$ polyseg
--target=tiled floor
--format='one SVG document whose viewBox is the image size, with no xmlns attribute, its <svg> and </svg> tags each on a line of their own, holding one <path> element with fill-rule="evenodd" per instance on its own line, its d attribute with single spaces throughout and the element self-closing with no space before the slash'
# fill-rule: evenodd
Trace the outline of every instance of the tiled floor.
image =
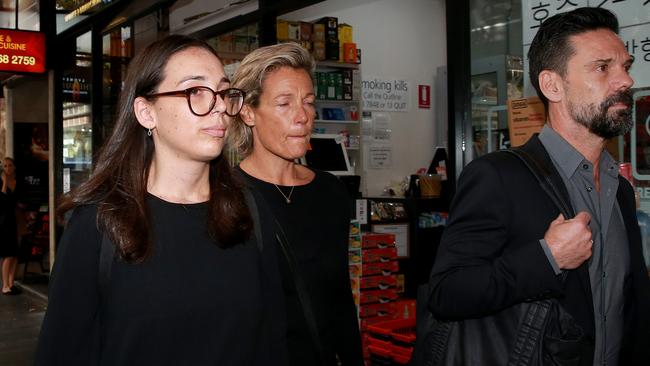
<svg viewBox="0 0 650 366">
<path fill-rule="evenodd" d="M 25 366 L 33 364 L 33 357 L 40 328 L 47 304 L 45 295 L 47 286 L 41 282 L 37 284 L 23 284 L 23 294 L 14 296 L 0 295 L 0 366 Z"/>
</svg>

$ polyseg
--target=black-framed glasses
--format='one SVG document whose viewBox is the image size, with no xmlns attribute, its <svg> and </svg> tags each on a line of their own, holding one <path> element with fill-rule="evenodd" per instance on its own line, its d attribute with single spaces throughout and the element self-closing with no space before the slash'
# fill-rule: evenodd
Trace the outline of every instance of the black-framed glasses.
<svg viewBox="0 0 650 366">
<path fill-rule="evenodd" d="M 213 109 L 216 103 L 217 94 L 223 100 L 226 106 L 225 114 L 231 117 L 238 115 L 242 108 L 245 96 L 245 92 L 236 88 L 230 88 L 219 91 L 214 91 L 210 88 L 206 86 L 197 86 L 181 90 L 150 94 L 146 98 L 151 98 L 165 96 L 182 96 L 186 97 L 190 111 L 197 116 L 204 116 L 210 113 Z"/>
</svg>

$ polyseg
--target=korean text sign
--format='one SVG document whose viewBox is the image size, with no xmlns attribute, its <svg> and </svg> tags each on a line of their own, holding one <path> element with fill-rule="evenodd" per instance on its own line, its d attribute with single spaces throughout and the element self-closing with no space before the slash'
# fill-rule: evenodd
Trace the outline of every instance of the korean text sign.
<svg viewBox="0 0 650 366">
<path fill-rule="evenodd" d="M 43 73 L 45 70 L 45 35 L 41 32 L 21 31 L 4 29 L 0 29 L 0 71 L 36 73 Z"/>
<path fill-rule="evenodd" d="M 526 76 L 528 73 L 528 66 L 527 53 L 529 46 L 543 21 L 556 14 L 573 10 L 579 7 L 600 7 L 608 9 L 617 15 L 620 28 L 619 34 L 629 54 L 636 59 L 630 73 L 631 77 L 635 80 L 635 88 L 650 86 L 650 0 L 525 0 L 522 2 L 523 38 Z M 535 95 L 527 77 L 525 79 L 527 95 Z"/>
</svg>

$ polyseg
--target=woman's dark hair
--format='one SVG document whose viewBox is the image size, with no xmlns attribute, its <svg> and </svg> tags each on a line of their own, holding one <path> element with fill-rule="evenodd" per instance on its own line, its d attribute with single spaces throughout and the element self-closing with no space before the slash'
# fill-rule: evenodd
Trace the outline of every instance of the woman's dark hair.
<svg viewBox="0 0 650 366">
<path fill-rule="evenodd" d="M 568 12 L 556 14 L 543 22 L 534 38 L 528 51 L 530 79 L 544 105 L 548 108 L 548 100 L 541 91 L 538 78 L 540 73 L 545 70 L 555 71 L 564 77 L 568 60 L 575 52 L 569 38 L 575 35 L 600 29 L 608 29 L 617 34 L 619 27 L 617 18 L 611 11 L 602 8 L 584 7 Z"/>
<path fill-rule="evenodd" d="M 141 263 L 151 254 L 153 245 L 150 229 L 149 213 L 146 206 L 147 184 L 150 166 L 155 148 L 154 142 L 136 119 L 133 104 L 137 97 L 155 93 L 165 76 L 164 69 L 169 59 L 177 53 L 189 48 L 201 48 L 217 55 L 207 43 L 187 36 L 172 35 L 152 43 L 131 60 L 119 101 L 117 118 L 112 133 L 99 152 L 91 177 L 63 198 L 58 210 L 60 215 L 80 205 L 95 204 L 98 210 L 97 219 L 98 229 L 109 237 L 115 245 L 121 258 L 130 263 Z M 208 205 L 207 225 L 209 234 L 222 248 L 241 243 L 248 238 L 253 224 L 240 184 L 236 181 L 226 157 L 222 154 L 210 162 L 210 197 Z"/>
</svg>

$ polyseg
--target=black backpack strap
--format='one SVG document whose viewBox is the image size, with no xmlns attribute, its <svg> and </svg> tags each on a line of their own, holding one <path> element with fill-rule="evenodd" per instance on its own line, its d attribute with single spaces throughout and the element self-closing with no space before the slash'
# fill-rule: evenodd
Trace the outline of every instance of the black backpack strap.
<svg viewBox="0 0 650 366">
<path fill-rule="evenodd" d="M 553 304 L 558 300 L 552 299 L 546 299 L 530 303 L 527 311 L 517 332 L 513 350 L 510 355 L 509 359 L 508 366 L 518 366 L 530 364 L 534 351 L 540 347 L 540 341 L 543 336 Z M 575 213 L 571 204 L 564 199 L 559 189 L 554 183 L 552 179 L 552 169 L 538 157 L 520 148 L 501 150 L 518 157 L 536 179 L 544 191 L 566 219 L 574 218 Z M 562 279 L 566 278 L 567 272 L 562 272 Z"/>
<path fill-rule="evenodd" d="M 551 177 L 552 175 L 552 171 L 550 167 L 542 162 L 539 158 L 522 149 L 515 148 L 515 149 L 500 150 L 509 153 L 518 157 L 536 179 L 542 188 L 566 219 L 574 218 L 575 213 L 570 203 L 566 202 L 559 189 L 554 183 Z"/>
</svg>

